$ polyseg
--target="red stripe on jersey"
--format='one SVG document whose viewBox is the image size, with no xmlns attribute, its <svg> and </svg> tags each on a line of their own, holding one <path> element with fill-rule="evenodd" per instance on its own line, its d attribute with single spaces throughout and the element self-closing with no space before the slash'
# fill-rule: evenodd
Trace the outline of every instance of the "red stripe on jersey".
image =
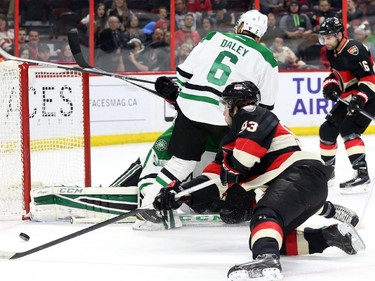
<svg viewBox="0 0 375 281">
<path fill-rule="evenodd" d="M 359 82 L 369 82 L 375 84 L 375 75 L 370 75 L 360 78 Z"/>
<path fill-rule="evenodd" d="M 349 71 L 338 71 L 344 83 L 346 83 L 350 81 L 356 77 Z"/>
<path fill-rule="evenodd" d="M 277 231 L 280 235 L 282 239 L 283 237 L 283 231 L 280 225 L 273 221 L 265 221 L 267 222 L 263 222 L 255 226 L 251 232 L 251 238 L 258 232 L 262 230 L 269 229 L 271 229 Z"/>
<path fill-rule="evenodd" d="M 364 143 L 362 139 L 361 138 L 357 138 L 355 139 L 346 141 L 344 144 L 346 149 L 349 149 L 356 146 L 364 146 Z"/>
<path fill-rule="evenodd" d="M 292 232 L 285 237 L 285 246 L 286 254 L 287 256 L 294 255 L 298 255 L 298 249 L 297 236 L 297 232 L 298 231 L 294 230 Z"/>
<path fill-rule="evenodd" d="M 326 150 L 334 150 L 338 148 L 338 144 L 337 143 L 329 145 L 322 143 L 320 143 L 320 148 Z"/>
<path fill-rule="evenodd" d="M 239 150 L 243 151 L 249 154 L 257 157 L 260 158 L 265 155 L 268 149 L 263 147 L 258 143 L 250 139 L 239 137 L 238 137 L 236 141 L 236 143 L 235 148 Z"/>
<path fill-rule="evenodd" d="M 275 159 L 273 163 L 267 169 L 267 171 L 270 171 L 279 168 L 291 155 L 295 152 L 287 152 L 289 153 L 284 153 Z"/>
<path fill-rule="evenodd" d="M 202 173 L 211 173 L 215 174 L 220 175 L 221 165 L 217 163 L 213 162 L 212 162 L 208 164 L 204 169 Z"/>
<path fill-rule="evenodd" d="M 288 129 L 279 123 L 276 129 L 274 136 L 274 138 L 277 137 L 284 135 L 286 135 L 291 134 L 290 130 L 289 132 Z"/>
</svg>

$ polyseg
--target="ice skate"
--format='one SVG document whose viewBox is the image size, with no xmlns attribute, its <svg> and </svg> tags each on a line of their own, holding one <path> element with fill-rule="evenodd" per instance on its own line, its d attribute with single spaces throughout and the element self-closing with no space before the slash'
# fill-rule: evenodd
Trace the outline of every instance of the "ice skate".
<svg viewBox="0 0 375 281">
<path fill-rule="evenodd" d="M 322 233 L 325 240 L 328 245 L 334 247 L 338 247 L 346 253 L 350 255 L 358 254 L 356 253 L 365 249 L 365 245 L 363 241 L 357 232 L 354 227 L 346 223 L 341 224 L 337 224 L 325 227 L 322 229 Z"/>
<path fill-rule="evenodd" d="M 345 194 L 361 193 L 369 191 L 368 190 L 368 183 L 370 183 L 370 180 L 367 169 L 368 168 L 364 167 L 356 170 L 355 171 L 352 179 L 349 180 L 340 184 L 340 193 Z"/>
<path fill-rule="evenodd" d="M 230 281 L 235 281 L 258 280 L 279 280 L 283 279 L 281 272 L 282 270 L 278 255 L 272 254 L 261 254 L 263 255 L 258 255 L 256 259 L 250 262 L 238 265 L 233 266 L 228 272 L 227 276 Z"/>
<path fill-rule="evenodd" d="M 349 209 L 343 206 L 335 204 L 331 204 L 333 205 L 335 210 L 335 216 L 334 214 L 333 218 L 341 222 L 347 223 L 353 226 L 354 228 L 359 222 L 359 218 L 357 214 Z"/>
</svg>

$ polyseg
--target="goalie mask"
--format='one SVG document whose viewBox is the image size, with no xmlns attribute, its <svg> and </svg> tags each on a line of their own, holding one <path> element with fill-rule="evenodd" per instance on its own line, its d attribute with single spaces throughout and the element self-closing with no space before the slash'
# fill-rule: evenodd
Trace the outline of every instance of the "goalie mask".
<svg viewBox="0 0 375 281">
<path fill-rule="evenodd" d="M 223 101 L 225 102 L 231 112 L 233 112 L 235 106 L 236 107 L 241 108 L 247 105 L 252 104 L 258 104 L 260 100 L 260 92 L 257 86 L 253 83 L 249 81 L 242 82 L 235 82 L 228 85 L 224 90 L 222 96 Z"/>
<path fill-rule="evenodd" d="M 267 30 L 268 24 L 268 20 L 267 16 L 263 14 L 256 10 L 250 10 L 250 11 L 243 13 L 238 20 L 234 28 L 235 29 L 235 33 L 243 33 L 243 31 L 247 31 L 255 35 L 260 38 L 262 37 Z"/>
</svg>

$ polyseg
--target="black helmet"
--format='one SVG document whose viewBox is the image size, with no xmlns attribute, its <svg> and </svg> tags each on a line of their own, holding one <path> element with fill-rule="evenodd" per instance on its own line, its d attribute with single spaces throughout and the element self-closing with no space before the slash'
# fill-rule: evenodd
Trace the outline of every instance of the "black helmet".
<svg viewBox="0 0 375 281">
<path fill-rule="evenodd" d="M 260 100 L 260 92 L 257 86 L 253 83 L 249 81 L 242 82 L 235 82 L 228 85 L 224 90 L 222 96 L 222 98 L 230 107 L 231 112 L 235 106 L 241 108 L 246 105 L 251 104 L 257 104 Z"/>
<path fill-rule="evenodd" d="M 344 32 L 344 28 L 341 20 L 337 17 L 333 17 L 325 19 L 322 23 L 321 22 L 319 33 L 321 35 L 336 34 L 339 32 Z"/>
</svg>

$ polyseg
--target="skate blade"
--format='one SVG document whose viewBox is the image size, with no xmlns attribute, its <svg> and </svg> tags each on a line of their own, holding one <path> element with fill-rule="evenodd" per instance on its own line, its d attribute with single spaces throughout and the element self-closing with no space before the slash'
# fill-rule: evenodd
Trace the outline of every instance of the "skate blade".
<svg viewBox="0 0 375 281">
<path fill-rule="evenodd" d="M 349 224 L 345 223 L 338 225 L 338 230 L 339 230 L 341 234 L 345 236 L 348 233 L 352 234 L 351 235 L 353 249 L 357 251 L 364 251 L 366 248 L 366 246 L 364 242 L 354 227 Z"/>
<path fill-rule="evenodd" d="M 278 268 L 267 268 L 262 271 L 263 276 L 253 278 L 249 276 L 249 272 L 246 270 L 238 270 L 233 272 L 228 276 L 228 280 L 233 281 L 271 281 L 282 280 L 283 276 Z"/>
<path fill-rule="evenodd" d="M 364 185 L 360 185 L 352 187 L 340 188 L 340 194 L 346 195 L 351 194 L 356 194 L 365 193 L 369 191 L 369 184 L 362 184 Z"/>
</svg>

